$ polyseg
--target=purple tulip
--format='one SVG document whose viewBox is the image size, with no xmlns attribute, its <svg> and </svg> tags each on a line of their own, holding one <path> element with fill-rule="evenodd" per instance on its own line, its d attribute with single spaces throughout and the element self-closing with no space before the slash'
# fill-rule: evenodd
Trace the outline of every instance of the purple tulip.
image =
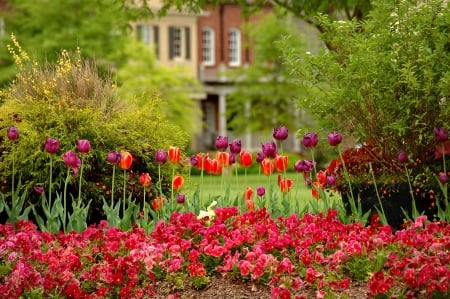
<svg viewBox="0 0 450 299">
<path fill-rule="evenodd" d="M 228 137 L 224 136 L 218 136 L 215 141 L 215 145 L 216 149 L 221 150 L 225 150 L 228 146 Z"/>
<path fill-rule="evenodd" d="M 112 164 L 116 164 L 120 162 L 121 156 L 119 152 L 112 150 L 114 151 L 110 151 L 107 155 L 107 158 L 106 158 L 108 162 Z"/>
<path fill-rule="evenodd" d="M 261 197 L 265 195 L 265 187 L 261 186 L 260 186 L 258 187 L 257 188 L 257 195 Z"/>
<path fill-rule="evenodd" d="M 158 149 L 155 154 L 155 161 L 160 164 L 164 164 L 167 160 L 168 157 L 168 153 L 165 151 L 161 149 Z"/>
<path fill-rule="evenodd" d="M 397 159 L 399 163 L 404 164 L 404 163 L 408 162 L 408 157 L 407 153 L 402 150 L 400 150 L 397 155 Z"/>
<path fill-rule="evenodd" d="M 328 186 L 332 186 L 335 185 L 336 181 L 336 177 L 334 175 L 330 175 L 326 177 L 326 182 Z"/>
<path fill-rule="evenodd" d="M 236 163 L 236 154 L 232 153 L 230 153 L 229 158 L 229 165 L 234 165 L 232 164 Z"/>
<path fill-rule="evenodd" d="M 308 148 L 312 148 L 316 146 L 318 142 L 318 137 L 317 133 L 306 133 L 303 137 L 302 142 L 304 146 Z"/>
<path fill-rule="evenodd" d="M 256 161 L 259 165 L 266 157 L 263 152 L 258 152 L 256 155 Z"/>
<path fill-rule="evenodd" d="M 34 190 L 36 194 L 41 195 L 44 193 L 44 188 L 40 186 L 36 186 L 32 189 Z"/>
<path fill-rule="evenodd" d="M 335 131 L 334 131 L 328 135 L 328 143 L 332 146 L 336 146 L 340 144 L 342 140 L 342 136 L 339 132 Z"/>
<path fill-rule="evenodd" d="M 7 138 L 12 141 L 18 139 L 19 137 L 19 131 L 17 127 L 13 126 L 12 126 L 8 128 L 7 133 Z"/>
<path fill-rule="evenodd" d="M 274 141 L 270 141 L 272 142 L 263 143 L 262 146 L 262 151 L 265 156 L 265 157 L 274 159 L 277 155 L 277 149 L 276 145 Z"/>
<path fill-rule="evenodd" d="M 60 147 L 60 140 L 58 139 L 54 139 L 49 137 L 49 138 L 46 139 L 45 147 L 45 151 L 50 154 L 54 154 L 57 153 Z"/>
<path fill-rule="evenodd" d="M 90 142 L 88 140 L 84 139 L 81 139 L 77 141 L 77 148 L 78 152 L 83 153 L 88 153 L 90 151 L 91 147 Z"/>
<path fill-rule="evenodd" d="M 239 154 L 241 151 L 242 146 L 241 141 L 242 140 L 234 140 L 229 144 L 230 148 L 230 152 L 233 154 Z"/>
<path fill-rule="evenodd" d="M 294 165 L 294 169 L 296 172 L 305 173 L 312 171 L 314 167 L 314 162 L 313 162 L 309 160 L 298 160 Z"/>
<path fill-rule="evenodd" d="M 67 167 L 71 168 L 74 172 L 75 176 L 78 172 L 78 168 L 79 168 L 81 164 L 81 160 L 80 159 L 75 153 L 70 150 L 63 154 L 63 161 L 66 165 Z"/>
<path fill-rule="evenodd" d="M 448 134 L 447 130 L 443 127 L 435 127 L 433 130 L 436 142 L 442 142 L 447 140 L 448 138 Z"/>
<path fill-rule="evenodd" d="M 198 165 L 198 160 L 197 155 L 192 155 L 190 158 L 190 164 L 193 168 L 194 167 Z"/>
<path fill-rule="evenodd" d="M 439 175 L 439 180 L 442 184 L 446 184 L 448 181 L 448 175 L 446 173 L 442 172 L 440 172 Z"/>
<path fill-rule="evenodd" d="M 177 197 L 177 203 L 181 204 L 185 203 L 185 195 L 181 193 L 179 193 Z"/>
<path fill-rule="evenodd" d="M 273 138 L 279 141 L 282 141 L 287 139 L 288 137 L 288 130 L 286 126 L 282 125 L 281 126 L 274 128 L 273 133 Z"/>
</svg>

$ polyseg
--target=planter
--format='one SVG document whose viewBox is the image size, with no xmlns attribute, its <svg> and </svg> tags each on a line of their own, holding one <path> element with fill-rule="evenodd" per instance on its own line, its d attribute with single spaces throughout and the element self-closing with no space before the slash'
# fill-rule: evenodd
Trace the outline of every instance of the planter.
<svg viewBox="0 0 450 299">
<path fill-rule="evenodd" d="M 352 187 L 355 203 L 360 202 L 363 214 L 370 210 L 369 220 L 375 214 L 381 213 L 380 200 L 389 225 L 395 230 L 402 229 L 406 221 L 413 218 L 413 201 L 410 193 L 410 189 L 408 183 L 398 183 L 400 184 L 384 185 L 377 186 L 378 190 L 378 196 L 374 184 L 362 184 Z M 414 200 L 416 208 L 419 213 L 427 215 L 430 220 L 434 219 L 436 214 L 435 201 L 435 195 L 433 191 L 422 190 L 418 188 L 414 188 Z M 353 193 L 347 192 L 341 192 L 342 199 L 346 208 L 347 214 L 351 214 L 350 196 Z"/>
</svg>

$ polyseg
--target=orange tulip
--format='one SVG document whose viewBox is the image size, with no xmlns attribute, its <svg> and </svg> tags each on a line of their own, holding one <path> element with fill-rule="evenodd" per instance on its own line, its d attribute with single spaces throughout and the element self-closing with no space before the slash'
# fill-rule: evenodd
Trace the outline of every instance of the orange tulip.
<svg viewBox="0 0 450 299">
<path fill-rule="evenodd" d="M 151 178 L 149 174 L 150 173 L 142 173 L 140 176 L 139 180 L 140 184 L 144 187 L 149 187 L 151 184 Z"/>
<path fill-rule="evenodd" d="M 288 166 L 288 156 L 281 155 L 277 155 L 275 159 L 276 169 L 279 172 L 285 172 Z"/>
<path fill-rule="evenodd" d="M 217 152 L 216 155 L 216 159 L 221 167 L 228 167 L 229 165 L 229 153 L 227 152 Z"/>
<path fill-rule="evenodd" d="M 163 206 L 164 205 L 164 201 L 163 197 L 159 196 L 157 198 L 152 201 L 152 206 L 155 211 L 159 211 Z"/>
<path fill-rule="evenodd" d="M 207 156 L 204 161 L 204 168 L 207 173 L 215 175 L 220 175 L 222 171 L 222 168 L 219 163 L 216 159 L 211 159 Z"/>
<path fill-rule="evenodd" d="M 251 200 L 253 195 L 253 189 L 251 187 L 247 187 L 245 191 L 244 192 L 244 199 L 247 200 Z"/>
<path fill-rule="evenodd" d="M 274 171 L 275 166 L 273 160 L 269 159 L 270 158 L 266 158 L 262 160 L 261 165 L 261 169 L 264 175 L 268 176 L 272 174 Z"/>
<path fill-rule="evenodd" d="M 120 168 L 124 170 L 128 170 L 131 166 L 133 161 L 133 157 L 132 156 L 129 152 L 125 151 L 121 151 L 120 156 L 120 160 L 118 164 Z"/>
<path fill-rule="evenodd" d="M 246 203 L 247 209 L 250 211 L 254 211 L 255 207 L 254 201 L 252 200 L 247 200 Z"/>
<path fill-rule="evenodd" d="M 173 183 L 172 181 L 173 188 L 174 190 L 178 190 L 183 186 L 184 182 L 184 178 L 180 175 L 175 175 L 173 178 Z"/>
<path fill-rule="evenodd" d="M 281 175 L 279 175 L 278 180 L 278 184 L 282 193 L 288 193 L 290 190 L 293 184 L 293 180 L 285 178 L 281 178 Z"/>
<path fill-rule="evenodd" d="M 320 183 L 317 181 L 316 180 L 313 184 L 313 186 L 311 190 L 312 196 L 317 199 L 320 199 L 320 195 L 318 191 L 319 188 L 320 190 Z"/>
<path fill-rule="evenodd" d="M 252 165 L 253 161 L 253 159 L 251 153 L 246 151 L 241 151 L 239 155 L 240 155 L 240 164 L 244 167 L 250 167 Z"/>
<path fill-rule="evenodd" d="M 177 163 L 180 161 L 181 151 L 179 147 L 174 146 L 170 146 L 168 152 L 168 157 L 169 161 L 173 163 Z"/>
<path fill-rule="evenodd" d="M 200 170 L 204 169 L 204 166 L 206 157 L 208 157 L 208 154 L 200 153 L 199 152 L 196 156 L 197 161 L 196 168 Z"/>
</svg>

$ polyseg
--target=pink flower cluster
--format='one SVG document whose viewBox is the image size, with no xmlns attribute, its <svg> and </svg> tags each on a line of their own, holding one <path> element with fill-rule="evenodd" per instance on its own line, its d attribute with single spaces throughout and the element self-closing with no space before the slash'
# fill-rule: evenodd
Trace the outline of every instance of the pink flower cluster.
<svg viewBox="0 0 450 299">
<path fill-rule="evenodd" d="M 372 273 L 367 273 L 367 297 L 374 297 L 381 293 L 393 297 L 403 294 L 408 298 L 430 298 L 434 293 L 449 294 L 450 280 L 450 226 L 444 223 L 428 222 L 421 216 L 407 228 L 393 234 L 389 226 L 383 226 L 378 223 L 365 227 L 360 223 L 344 224 L 338 219 L 336 211 L 316 215 L 306 214 L 301 217 L 294 215 L 284 218 L 272 219 L 264 209 L 241 214 L 236 207 L 215 209 L 216 216 L 213 220 L 198 219 L 194 213 L 174 213 L 168 222 L 159 221 L 151 235 L 146 235 L 143 229 L 135 228 L 126 232 L 107 226 L 106 222 L 88 228 L 83 233 L 53 234 L 38 231 L 33 222 L 19 221 L 16 228 L 11 224 L 0 225 L 0 298 L 18 298 L 26 294 L 39 291 L 45 297 L 56 294 L 60 296 L 78 298 L 101 298 L 118 296 L 122 298 L 141 298 L 155 295 L 153 287 L 163 271 L 165 277 L 182 273 L 192 276 L 202 276 L 218 273 L 224 275 L 236 275 L 256 282 L 267 283 L 272 287 L 272 298 L 305 298 L 300 294 L 306 287 L 315 289 L 319 298 L 339 292 L 345 292 L 355 278 L 351 272 L 351 264 L 359 259 L 372 268 Z"/>
</svg>

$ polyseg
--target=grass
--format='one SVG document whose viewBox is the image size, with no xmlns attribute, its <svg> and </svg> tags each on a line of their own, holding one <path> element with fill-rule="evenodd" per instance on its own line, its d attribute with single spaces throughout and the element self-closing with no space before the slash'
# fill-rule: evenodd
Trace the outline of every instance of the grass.
<svg viewBox="0 0 450 299">
<path fill-rule="evenodd" d="M 202 202 L 209 202 L 212 197 L 224 195 L 228 190 L 230 198 L 234 199 L 237 196 L 243 199 L 243 194 L 247 187 L 251 187 L 254 192 L 254 197 L 257 197 L 256 191 L 257 187 L 262 186 L 266 188 L 266 198 L 271 187 L 277 197 L 282 197 L 281 193 L 277 184 L 277 174 L 275 173 L 269 177 L 264 175 L 252 174 L 244 175 L 240 174 L 237 176 L 233 173 L 225 173 L 220 176 L 214 176 L 206 174 L 202 177 L 199 175 L 191 175 L 186 183 L 194 188 L 201 185 L 201 192 Z M 288 195 L 289 198 L 296 201 L 301 200 L 306 205 L 311 198 L 312 200 L 311 190 L 305 185 L 303 177 L 296 173 L 285 173 L 287 174 L 282 176 L 293 180 L 293 186 Z"/>
</svg>

